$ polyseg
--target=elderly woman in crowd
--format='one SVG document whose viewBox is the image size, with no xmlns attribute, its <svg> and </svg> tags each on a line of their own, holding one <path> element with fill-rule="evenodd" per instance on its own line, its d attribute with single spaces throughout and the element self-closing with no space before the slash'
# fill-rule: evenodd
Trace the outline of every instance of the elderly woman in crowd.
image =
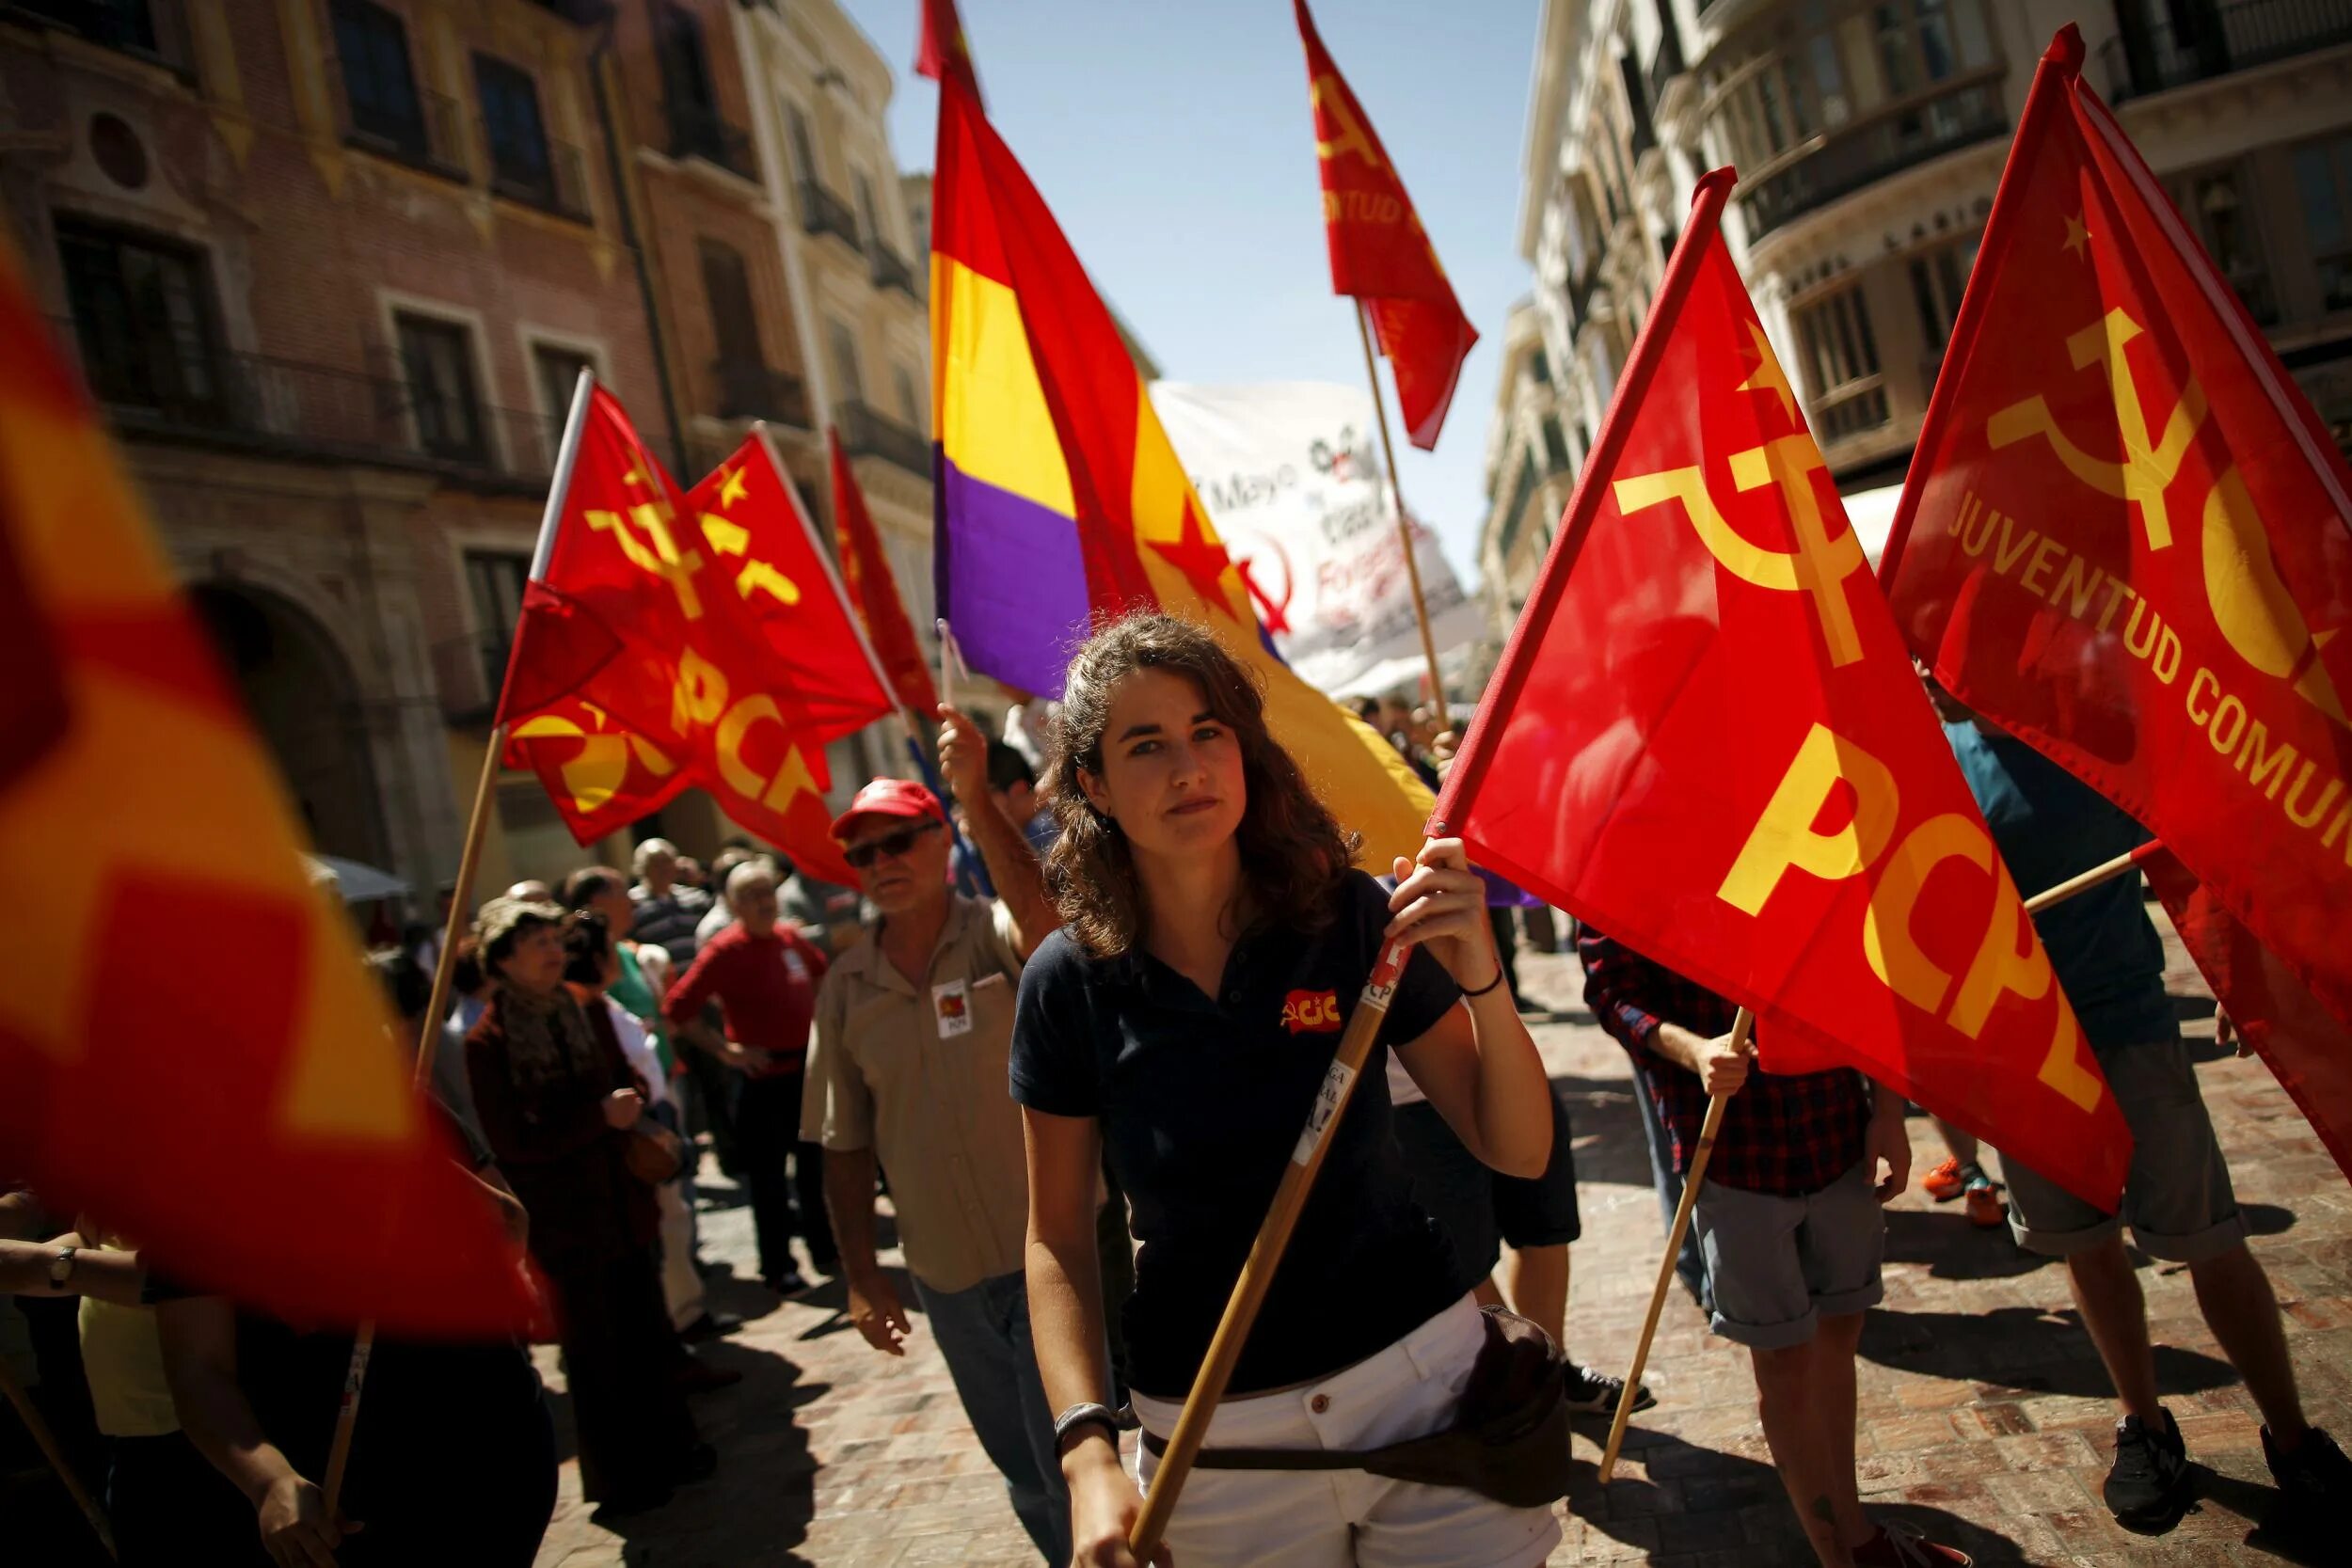
<svg viewBox="0 0 2352 1568">
<path fill-rule="evenodd" d="M 669 1381 L 671 1336 L 657 1263 L 658 1213 L 654 1189 L 630 1170 L 627 1148 L 646 1100 L 603 1007 L 584 1008 L 565 985 L 564 911 L 553 904 L 499 899 L 485 907 L 475 928 L 494 987 L 488 1007 L 467 1039 L 467 1069 L 484 1133 L 529 1213 L 531 1251 L 552 1286 L 580 1442 L 584 1494 L 608 1516 L 642 1511 L 667 1501 L 673 1484 L 709 1474 L 713 1450 L 698 1442 L 680 1392 Z"/>
</svg>

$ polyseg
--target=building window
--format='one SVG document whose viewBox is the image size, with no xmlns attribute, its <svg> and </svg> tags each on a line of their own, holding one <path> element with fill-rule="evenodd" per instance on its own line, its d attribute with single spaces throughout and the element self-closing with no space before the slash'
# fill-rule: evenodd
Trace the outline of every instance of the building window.
<svg viewBox="0 0 2352 1568">
<path fill-rule="evenodd" d="M 552 465 L 581 371 L 596 369 L 592 358 L 580 351 L 549 343 L 533 342 L 531 352 L 532 372 L 540 389 L 545 416 L 545 457 Z"/>
<path fill-rule="evenodd" d="M 490 455 L 474 372 L 470 332 L 459 324 L 403 312 L 395 316 L 395 327 L 419 446 L 430 455 L 459 461 L 486 462 Z"/>
<path fill-rule="evenodd" d="M 923 422 L 920 403 L 917 395 L 914 377 L 904 365 L 893 364 L 892 371 L 894 387 L 903 420 L 911 429 L 921 430 Z"/>
<path fill-rule="evenodd" d="M 786 107 L 787 132 L 798 178 L 812 184 L 818 182 L 819 174 L 814 144 L 805 118 L 798 105 L 787 102 Z"/>
<path fill-rule="evenodd" d="M 150 410 L 176 420 L 214 423 L 227 416 L 208 271 L 201 252 L 157 238 L 60 219 L 56 223 L 68 295 L 87 379 L 95 395 L 108 404 Z"/>
<path fill-rule="evenodd" d="M 836 319 L 828 322 L 828 344 L 834 371 L 839 385 L 836 401 L 863 404 L 865 401 L 859 357 L 853 334 L 849 326 Z"/>
<path fill-rule="evenodd" d="M 1979 241 L 1974 236 L 1912 258 L 1907 265 L 1924 339 L 1933 356 L 1939 360 L 1947 346 Z"/>
<path fill-rule="evenodd" d="M 1997 61 L 1984 0 L 1891 0 L 1831 23 L 1820 0 L 1798 7 L 1798 34 L 1768 55 L 1719 78 L 1713 116 L 1726 151 L 1744 164 L 1762 165 L 1852 120 L 1992 67 Z"/>
<path fill-rule="evenodd" d="M 705 239 L 697 243 L 710 319 L 723 360 L 755 365 L 765 363 L 757 329 L 756 314 L 747 265 L 740 252 L 720 241 Z"/>
<path fill-rule="evenodd" d="M 1570 471 L 1572 464 L 1563 429 L 1556 414 L 1546 414 L 1541 420 L 1542 438 L 1547 464 L 1546 474 L 1558 474 Z"/>
<path fill-rule="evenodd" d="M 411 65 L 406 31 L 399 16 L 373 0 L 333 0 L 334 32 L 352 128 L 356 133 L 385 143 L 411 157 L 422 157 L 428 152 L 428 140 L 421 101 Z"/>
<path fill-rule="evenodd" d="M 853 173 L 853 184 L 860 228 L 864 243 L 870 247 L 884 244 L 885 238 L 882 232 L 871 183 L 865 173 Z"/>
<path fill-rule="evenodd" d="M 2352 136 L 2339 135 L 2297 148 L 2293 156 L 2294 173 L 2305 228 L 2305 238 L 2318 274 L 2324 309 L 2352 309 Z"/>
<path fill-rule="evenodd" d="M 1817 434 L 1824 446 L 1888 422 L 1888 407 L 1881 376 L 1881 366 L 1866 299 L 1858 283 L 1793 313 L 1802 363 L 1810 390 Z"/>
<path fill-rule="evenodd" d="M 2254 203 L 2244 166 L 2229 165 L 2168 179 L 2167 189 L 2190 228 L 2256 322 L 2267 326 L 2279 320 Z"/>
<path fill-rule="evenodd" d="M 502 60 L 478 54 L 473 60 L 485 130 L 490 154 L 493 184 L 501 193 L 543 205 L 552 204 L 556 194 L 550 153 L 534 83 L 530 73 Z"/>
<path fill-rule="evenodd" d="M 478 630 L 486 690 L 495 696 L 503 686 L 511 643 L 519 622 L 530 558 L 522 553 L 468 551 L 463 558 L 469 598 Z"/>
<path fill-rule="evenodd" d="M 674 4 L 662 5 L 658 11 L 658 51 L 663 87 L 671 106 L 716 113 L 717 101 L 700 22 L 692 13 Z"/>
</svg>

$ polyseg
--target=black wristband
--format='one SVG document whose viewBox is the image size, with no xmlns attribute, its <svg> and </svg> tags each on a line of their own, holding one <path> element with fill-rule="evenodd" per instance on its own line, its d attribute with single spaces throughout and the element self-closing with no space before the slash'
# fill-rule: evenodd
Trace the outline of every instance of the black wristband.
<svg viewBox="0 0 2352 1568">
<path fill-rule="evenodd" d="M 1465 999 L 1473 999 L 1487 994 L 1503 983 L 1505 973 L 1499 961 L 1495 977 L 1484 987 L 1474 990 L 1465 990 L 1461 993 Z"/>
</svg>

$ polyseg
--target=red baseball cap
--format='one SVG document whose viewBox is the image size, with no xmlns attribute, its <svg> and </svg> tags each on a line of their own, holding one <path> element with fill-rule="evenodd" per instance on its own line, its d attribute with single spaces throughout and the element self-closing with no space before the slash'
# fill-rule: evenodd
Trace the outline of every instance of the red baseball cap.
<svg viewBox="0 0 2352 1568">
<path fill-rule="evenodd" d="M 935 795 L 920 783 L 894 778 L 876 778 L 861 788 L 847 809 L 832 823 L 831 833 L 837 839 L 846 839 L 850 825 L 861 816 L 877 816 L 946 822 L 946 812 Z"/>
</svg>

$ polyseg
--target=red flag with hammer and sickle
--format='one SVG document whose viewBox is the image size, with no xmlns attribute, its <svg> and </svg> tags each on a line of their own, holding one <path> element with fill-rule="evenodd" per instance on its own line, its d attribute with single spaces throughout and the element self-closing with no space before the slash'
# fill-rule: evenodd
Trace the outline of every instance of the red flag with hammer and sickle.
<svg viewBox="0 0 2352 1568">
<path fill-rule="evenodd" d="M 2097 788 L 2156 834 L 2202 888 L 2201 929 L 2225 911 L 2244 931 L 2194 951 L 2241 953 L 2216 989 L 2264 967 L 2243 958 L 2250 937 L 2335 1020 L 2335 1030 L 2248 1028 L 2284 1083 L 2315 1086 L 2296 1098 L 2352 1172 L 2352 1064 L 2310 1061 L 2312 1052 L 2342 1053 L 2352 1015 L 2352 476 L 2304 397 L 2081 71 L 2082 40 L 2069 25 L 2046 53 L 2029 93 L 1924 429 L 1882 572 L 1904 634 L 1953 694 Z"/>
<path fill-rule="evenodd" d="M 2131 1139 L 1924 695 L 1798 404 L 1717 229 L 1733 173 L 1708 175 L 1545 565 L 1437 808 L 1436 830 L 1459 832 L 1472 859 L 1756 1013 L 1760 1067 L 1774 1073 L 1854 1066 L 2097 1203 L 2113 1207 L 2128 1163 Z"/>
</svg>

